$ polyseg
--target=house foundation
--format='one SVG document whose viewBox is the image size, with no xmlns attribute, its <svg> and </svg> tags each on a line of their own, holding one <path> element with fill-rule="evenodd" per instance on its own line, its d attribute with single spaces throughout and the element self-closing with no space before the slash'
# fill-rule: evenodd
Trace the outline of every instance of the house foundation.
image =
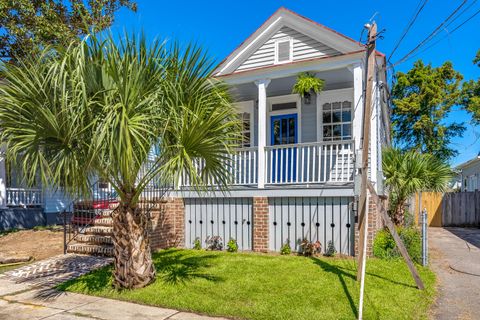
<svg viewBox="0 0 480 320">
<path fill-rule="evenodd" d="M 292 249 L 299 248 L 299 244 L 303 238 L 321 242 L 324 249 L 331 240 L 340 254 L 358 255 L 358 246 L 359 240 L 358 223 L 351 223 L 355 220 L 354 213 L 351 209 L 353 198 L 337 197 L 278 197 L 254 196 L 250 198 L 194 199 L 186 199 L 179 197 L 170 197 L 159 201 L 151 211 L 150 237 L 151 245 L 153 250 L 175 247 L 191 248 L 195 239 L 200 239 L 202 246 L 209 235 L 220 235 L 225 245 L 232 237 L 238 242 L 241 250 L 250 250 L 256 252 L 278 251 L 280 246 L 288 240 Z M 369 207 L 368 224 L 367 256 L 373 256 L 373 244 L 376 233 L 383 226 L 375 204 L 369 196 L 368 203 Z"/>
<path fill-rule="evenodd" d="M 151 206 L 150 211 L 150 223 L 149 227 L 150 241 L 151 248 L 154 250 L 175 247 L 185 247 L 185 220 L 185 211 L 183 199 L 178 197 L 168 197 L 159 201 L 145 204 L 147 206 Z"/>
</svg>

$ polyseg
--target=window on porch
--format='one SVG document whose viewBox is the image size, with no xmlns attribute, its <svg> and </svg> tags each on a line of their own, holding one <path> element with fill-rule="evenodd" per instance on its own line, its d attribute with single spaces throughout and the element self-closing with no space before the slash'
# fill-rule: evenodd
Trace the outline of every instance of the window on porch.
<svg viewBox="0 0 480 320">
<path fill-rule="evenodd" d="M 341 102 L 337 101 L 339 102 L 326 103 L 322 105 L 323 113 L 323 141 L 348 140 L 352 139 L 352 105 L 350 101 L 345 101 Z"/>
</svg>

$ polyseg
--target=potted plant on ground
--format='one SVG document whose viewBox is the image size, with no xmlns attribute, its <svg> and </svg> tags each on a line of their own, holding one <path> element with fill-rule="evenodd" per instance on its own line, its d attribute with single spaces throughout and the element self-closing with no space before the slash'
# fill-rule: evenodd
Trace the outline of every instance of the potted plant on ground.
<svg viewBox="0 0 480 320">
<path fill-rule="evenodd" d="M 313 73 L 307 72 L 303 72 L 298 74 L 296 82 L 293 87 L 292 92 L 293 93 L 301 94 L 300 95 L 304 100 L 304 104 L 311 104 L 311 92 L 317 94 L 323 90 L 324 84 L 325 81 L 316 77 Z"/>
</svg>

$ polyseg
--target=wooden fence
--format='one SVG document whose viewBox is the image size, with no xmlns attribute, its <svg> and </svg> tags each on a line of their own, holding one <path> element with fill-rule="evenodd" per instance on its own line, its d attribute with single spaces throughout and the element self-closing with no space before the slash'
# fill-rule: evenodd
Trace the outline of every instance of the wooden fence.
<svg viewBox="0 0 480 320">
<path fill-rule="evenodd" d="M 421 211 L 425 208 L 427 209 L 428 217 L 428 226 L 437 227 L 442 227 L 442 203 L 443 193 L 431 192 L 422 192 L 421 197 Z M 420 210 L 418 209 L 419 201 L 419 194 L 416 194 L 414 198 L 413 208 L 412 209 L 415 214 L 415 222 L 418 226 L 419 222 L 418 214 Z"/>
<path fill-rule="evenodd" d="M 476 191 L 474 192 L 449 192 L 444 194 L 432 192 L 423 192 L 421 196 L 421 209 L 427 208 L 428 218 L 428 225 L 433 227 L 464 226 L 475 226 L 480 227 L 480 191 Z M 419 211 L 419 195 L 417 194 L 412 200 L 412 205 L 410 209 L 415 213 L 415 224 L 419 223 L 418 215 Z"/>
<path fill-rule="evenodd" d="M 472 192 L 444 193 L 442 204 L 442 226 L 480 226 L 480 191 L 476 191 Z"/>
</svg>

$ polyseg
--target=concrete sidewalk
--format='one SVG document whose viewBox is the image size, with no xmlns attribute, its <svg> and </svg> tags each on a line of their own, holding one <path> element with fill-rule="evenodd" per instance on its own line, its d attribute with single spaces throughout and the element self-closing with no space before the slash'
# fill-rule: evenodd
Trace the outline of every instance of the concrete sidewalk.
<svg viewBox="0 0 480 320">
<path fill-rule="evenodd" d="M 140 320 L 153 319 L 157 320 L 170 319 L 182 320 L 219 319 L 175 310 L 148 306 L 115 300 L 59 291 L 54 289 L 55 285 L 89 272 L 95 269 L 109 264 L 111 260 L 102 258 L 71 254 L 58 256 L 31 264 L 5 273 L 0 275 L 0 320 L 19 320 L 24 319 L 33 320 L 37 319 L 78 320 L 92 319 L 101 320 L 112 320 L 129 319 Z"/>
<path fill-rule="evenodd" d="M 457 319 L 461 320 L 480 319 L 480 229 L 468 228 L 429 228 L 429 234 L 430 258 L 431 266 L 437 275 L 438 283 L 438 297 L 432 310 L 434 319 L 447 320 L 452 320 Z"/>
<path fill-rule="evenodd" d="M 51 319 L 65 320 L 76 319 L 80 320 L 91 319 L 101 319 L 110 320 L 129 319 L 140 320 L 153 319 L 160 320 L 167 319 L 186 320 L 219 319 L 169 309 L 146 306 L 132 303 L 65 292 L 60 292 L 56 290 L 48 288 L 38 289 L 32 289 L 25 285 L 12 282 L 8 280 L 0 280 L 0 319 L 18 320 Z"/>
</svg>

